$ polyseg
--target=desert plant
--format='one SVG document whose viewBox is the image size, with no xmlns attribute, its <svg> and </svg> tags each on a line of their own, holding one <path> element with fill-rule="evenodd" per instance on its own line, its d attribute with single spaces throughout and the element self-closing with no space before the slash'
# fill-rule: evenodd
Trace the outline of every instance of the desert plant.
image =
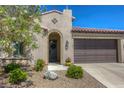
<svg viewBox="0 0 124 93">
<path fill-rule="evenodd" d="M 35 64 L 35 70 L 38 71 L 42 71 L 45 63 L 44 62 L 42 59 L 38 59 Z"/>
<path fill-rule="evenodd" d="M 63 65 L 68 66 L 74 65 L 70 62 L 64 62 L 66 63 Z"/>
<path fill-rule="evenodd" d="M 19 54 L 19 48 L 15 48 L 13 45 L 14 41 L 17 45 L 20 44 L 22 42 L 25 47 L 29 47 L 34 49 L 38 47 L 38 44 L 36 43 L 36 39 L 34 39 L 35 35 L 33 34 L 37 34 L 41 33 L 42 29 L 40 24 L 41 18 L 41 14 L 42 10 L 40 6 L 38 5 L 37 7 L 36 5 L 26 6 L 25 5 L 23 6 L 14 5 L 10 6 L 9 5 L 7 6 L 0 6 L 0 46 L 2 46 L 2 50 L 9 54 L 9 55 L 13 53 L 16 50 L 18 50 L 18 53 L 16 54 Z"/>
<path fill-rule="evenodd" d="M 70 78 L 78 79 L 83 77 L 83 70 L 80 66 L 72 65 L 68 68 L 68 69 L 66 73 L 66 76 Z"/>
<path fill-rule="evenodd" d="M 7 64 L 4 68 L 6 73 L 8 73 L 18 68 L 20 68 L 20 65 L 13 62 L 9 64 Z"/>
<path fill-rule="evenodd" d="M 71 58 L 69 57 L 64 61 L 67 62 L 71 62 Z"/>
<path fill-rule="evenodd" d="M 16 69 L 10 72 L 9 77 L 9 82 L 13 84 L 19 84 L 21 82 L 26 80 L 27 78 L 27 73 L 24 71 L 18 68 L 19 69 Z"/>
<path fill-rule="evenodd" d="M 70 58 L 68 57 L 65 61 L 65 66 L 69 66 L 72 65 L 72 62 Z"/>
</svg>

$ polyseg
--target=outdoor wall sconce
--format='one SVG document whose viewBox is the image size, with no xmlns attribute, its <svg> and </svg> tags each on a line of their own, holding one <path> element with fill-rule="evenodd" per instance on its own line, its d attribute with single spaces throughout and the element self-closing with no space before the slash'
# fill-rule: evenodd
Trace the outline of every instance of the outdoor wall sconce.
<svg viewBox="0 0 124 93">
<path fill-rule="evenodd" d="M 69 41 L 67 40 L 66 39 L 65 48 L 67 51 L 69 46 Z"/>
</svg>

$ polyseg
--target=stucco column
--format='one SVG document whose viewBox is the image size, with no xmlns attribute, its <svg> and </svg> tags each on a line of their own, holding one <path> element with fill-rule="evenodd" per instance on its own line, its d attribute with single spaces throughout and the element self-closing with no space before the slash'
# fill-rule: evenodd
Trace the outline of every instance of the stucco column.
<svg viewBox="0 0 124 93">
<path fill-rule="evenodd" d="M 124 47 L 123 49 L 124 44 L 124 40 L 123 39 L 119 39 L 118 42 L 118 62 L 120 63 L 124 63 Z"/>
</svg>

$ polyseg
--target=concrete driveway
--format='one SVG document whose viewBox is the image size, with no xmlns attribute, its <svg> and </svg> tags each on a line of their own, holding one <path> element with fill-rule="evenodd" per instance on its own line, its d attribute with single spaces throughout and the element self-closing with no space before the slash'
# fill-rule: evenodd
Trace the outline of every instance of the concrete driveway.
<svg viewBox="0 0 124 93">
<path fill-rule="evenodd" d="M 87 64 L 76 64 L 82 66 L 85 71 L 86 71 L 96 79 L 106 86 L 106 87 L 113 88 L 124 88 L 124 62 L 123 64 L 121 63 L 91 63 Z"/>
</svg>

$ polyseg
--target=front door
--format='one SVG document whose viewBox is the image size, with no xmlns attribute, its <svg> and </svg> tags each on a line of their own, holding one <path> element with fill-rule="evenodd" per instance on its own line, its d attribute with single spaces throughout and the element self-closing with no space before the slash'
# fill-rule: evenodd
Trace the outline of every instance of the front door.
<svg viewBox="0 0 124 93">
<path fill-rule="evenodd" d="M 50 40 L 49 43 L 49 62 L 53 63 L 57 62 L 57 40 Z"/>
</svg>

